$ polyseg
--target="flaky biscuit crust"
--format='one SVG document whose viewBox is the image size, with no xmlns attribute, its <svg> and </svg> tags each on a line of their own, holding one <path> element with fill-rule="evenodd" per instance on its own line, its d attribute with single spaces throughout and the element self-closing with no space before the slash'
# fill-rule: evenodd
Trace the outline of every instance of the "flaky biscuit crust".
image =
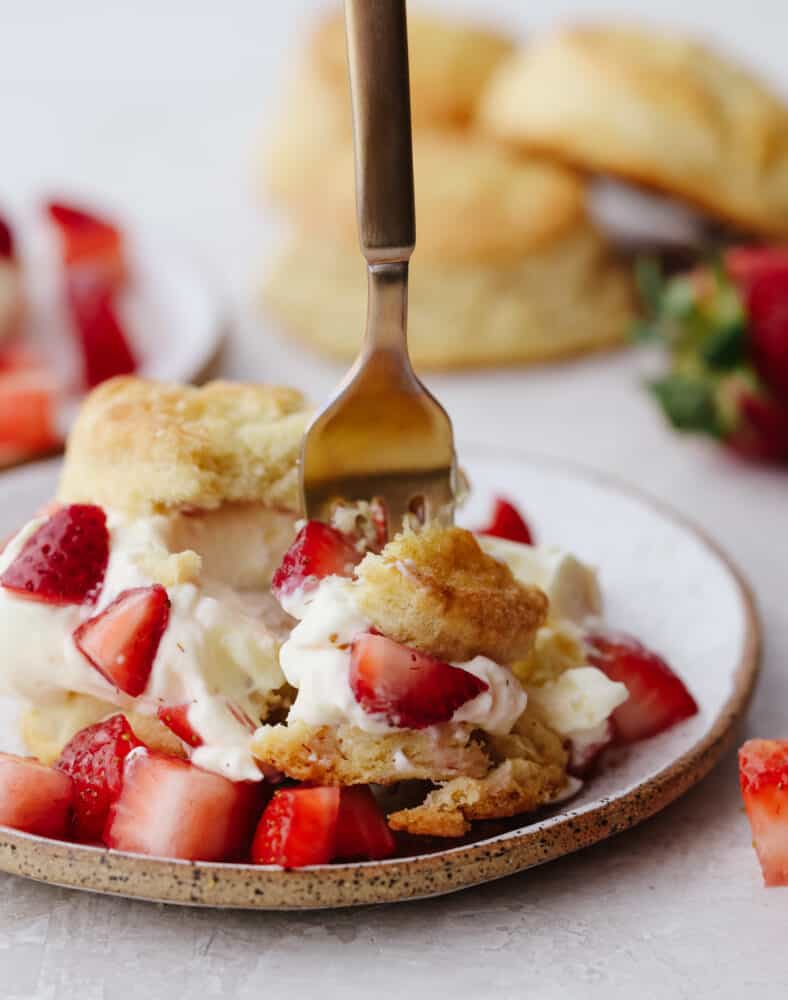
<svg viewBox="0 0 788 1000">
<path fill-rule="evenodd" d="M 464 529 L 433 526 L 416 533 L 407 531 L 389 542 L 380 555 L 368 554 L 357 569 L 359 583 L 356 599 L 359 608 L 385 636 L 446 661 L 465 662 L 480 654 L 504 664 L 523 658 L 530 648 L 535 632 L 546 620 L 548 600 L 540 590 L 518 583 L 507 566 L 484 553 L 472 533 Z"/>
<path fill-rule="evenodd" d="M 487 87 L 480 109 L 480 123 L 493 135 L 524 150 L 543 152 L 589 170 L 615 174 L 687 199 L 727 222 L 775 236 L 788 235 L 788 108 L 760 82 L 733 63 L 700 44 L 662 32 L 628 27 L 601 26 L 567 29 L 529 45 L 500 66 Z"/>
<path fill-rule="evenodd" d="M 106 382 L 88 396 L 69 438 L 58 497 L 61 502 L 90 502 L 133 515 L 187 508 L 212 510 L 228 502 L 258 502 L 285 510 L 298 511 L 297 458 L 309 415 L 303 396 L 294 389 L 219 382 L 196 388 L 125 377 Z"/>
<path fill-rule="evenodd" d="M 592 226 L 583 223 L 559 240 L 508 266 L 432 265 L 420 261 L 412 270 L 409 286 L 409 351 L 418 368 L 434 370 L 533 364 L 609 348 L 625 343 L 635 317 L 634 294 L 630 272 L 615 259 Z M 301 234 L 267 271 L 262 294 L 264 305 L 288 334 L 335 358 L 350 361 L 356 356 L 363 336 L 366 304 L 366 281 L 363 261 L 356 252 L 327 244 Z"/>
<path fill-rule="evenodd" d="M 406 780 L 446 781 L 461 775 L 482 777 L 489 771 L 490 759 L 468 726 L 440 726 L 429 732 L 406 730 L 382 734 L 371 734 L 350 725 L 337 727 L 313 726 L 298 721 L 289 725 L 265 726 L 257 731 L 252 741 L 252 752 L 261 764 L 275 769 L 293 779 L 329 785 L 347 785 L 371 783 L 387 785 Z"/>
</svg>

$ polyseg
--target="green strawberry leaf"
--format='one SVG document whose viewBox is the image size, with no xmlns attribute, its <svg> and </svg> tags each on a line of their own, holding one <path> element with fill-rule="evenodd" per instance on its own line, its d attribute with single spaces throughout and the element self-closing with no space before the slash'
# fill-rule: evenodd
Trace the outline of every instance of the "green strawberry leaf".
<svg viewBox="0 0 788 1000">
<path fill-rule="evenodd" d="M 717 328 L 709 333 L 702 344 L 700 352 L 703 360 L 711 369 L 722 370 L 729 370 L 738 366 L 745 360 L 746 350 L 746 332 L 744 322 L 736 321 Z"/>
<path fill-rule="evenodd" d="M 681 373 L 673 373 L 650 383 L 650 388 L 658 400 L 666 416 L 675 428 L 682 431 L 700 431 L 717 437 L 722 433 L 717 414 L 715 395 L 712 383 L 700 377 Z"/>
</svg>

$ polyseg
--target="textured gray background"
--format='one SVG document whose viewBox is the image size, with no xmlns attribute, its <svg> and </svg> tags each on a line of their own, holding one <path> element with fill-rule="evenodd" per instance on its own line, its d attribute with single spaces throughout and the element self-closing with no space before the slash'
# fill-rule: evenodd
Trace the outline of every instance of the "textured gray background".
<svg viewBox="0 0 788 1000">
<path fill-rule="evenodd" d="M 735 762 L 731 757 L 703 785 L 649 824 L 574 858 L 451 898 L 374 910 L 282 916 L 183 911 L 71 893 L 0 876 L 0 997 L 4 1000 L 112 1000 L 116 998 L 257 997 L 274 990 L 294 998 L 390 996 L 428 997 L 647 998 L 773 998 L 785 996 L 788 891 L 762 890 L 736 788 Z M 23 211 L 44 190 L 58 189 L 95 196 L 190 243 L 225 284 L 239 311 L 238 334 L 223 363 L 227 374 L 295 382 L 319 398 L 337 381 L 339 370 L 283 347 L 253 320 L 246 305 L 251 278 L 277 231 L 253 206 L 252 149 L 299 25 L 320 3 L 140 1 L 118 8 L 95 0 L 28 0 L 24 5 L 0 0 L 0 121 L 3 131 L 0 202 Z M 767 629 L 765 672 L 748 729 L 762 735 L 788 735 L 788 609 L 786 605 L 788 476 L 740 467 L 700 442 L 675 440 L 637 386 L 638 361 L 620 356 L 536 371 L 432 379 L 430 384 L 451 409 L 460 438 L 519 446 L 573 458 L 630 480 L 695 518 L 726 546 L 755 584 Z M 440 5 L 528 27 L 576 11 L 636 11 L 703 30 L 747 58 L 787 89 L 788 8 L 783 0 L 664 2 L 579 3 L 445 2 Z"/>
</svg>

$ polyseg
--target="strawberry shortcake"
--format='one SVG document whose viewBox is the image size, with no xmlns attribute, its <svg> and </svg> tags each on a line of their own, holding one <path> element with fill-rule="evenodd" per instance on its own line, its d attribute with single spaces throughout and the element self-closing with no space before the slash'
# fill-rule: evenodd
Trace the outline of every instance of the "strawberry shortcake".
<svg viewBox="0 0 788 1000">
<path fill-rule="evenodd" d="M 476 823 L 513 817 L 561 801 L 578 790 L 608 745 L 646 738 L 695 713 L 696 705 L 680 680 L 658 656 L 604 627 L 599 586 L 593 570 L 561 549 L 533 544 L 530 530 L 513 505 L 499 500 L 492 523 L 482 533 L 434 524 L 408 524 L 389 540 L 375 503 L 337 509 L 333 523 L 298 522 L 297 463 L 308 410 L 294 390 L 214 383 L 198 390 L 120 377 L 90 395 L 71 435 L 57 500 L 13 536 L 0 557 L 0 685 L 26 703 L 21 731 L 34 759 L 0 753 L 0 823 L 38 834 L 156 856 L 211 861 L 242 860 L 291 868 L 348 859 L 380 859 L 408 849 L 408 835 L 450 839 L 467 835 Z"/>
</svg>

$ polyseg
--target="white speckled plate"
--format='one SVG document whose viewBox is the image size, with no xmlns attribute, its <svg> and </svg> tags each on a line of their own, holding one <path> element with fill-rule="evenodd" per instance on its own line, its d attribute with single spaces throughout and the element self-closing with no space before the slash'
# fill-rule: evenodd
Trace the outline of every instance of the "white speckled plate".
<svg viewBox="0 0 788 1000">
<path fill-rule="evenodd" d="M 687 682 L 701 707 L 698 716 L 658 737 L 635 746 L 570 801 L 542 814 L 478 828 L 475 839 L 443 850 L 376 863 L 325 866 L 291 872 L 253 866 L 174 862 L 49 841 L 0 828 L 0 869 L 57 884 L 153 900 L 208 906 L 277 909 L 340 906 L 411 899 L 449 892 L 543 863 L 612 835 L 654 814 L 702 778 L 729 745 L 735 723 L 745 709 L 757 675 L 758 625 L 748 589 L 725 556 L 688 523 L 635 492 L 568 465 L 543 459 L 465 448 L 460 455 L 474 485 L 474 495 L 461 520 L 470 526 L 484 521 L 493 494 L 503 492 L 526 511 L 540 541 L 553 541 L 599 567 L 609 623 L 635 634 L 666 657 Z M 57 464 L 49 463 L 17 471 L 1 480 L 0 536 L 10 530 L 53 493 Z M 13 749 L 17 743 L 11 704 L 0 715 L 0 748 Z"/>
</svg>

